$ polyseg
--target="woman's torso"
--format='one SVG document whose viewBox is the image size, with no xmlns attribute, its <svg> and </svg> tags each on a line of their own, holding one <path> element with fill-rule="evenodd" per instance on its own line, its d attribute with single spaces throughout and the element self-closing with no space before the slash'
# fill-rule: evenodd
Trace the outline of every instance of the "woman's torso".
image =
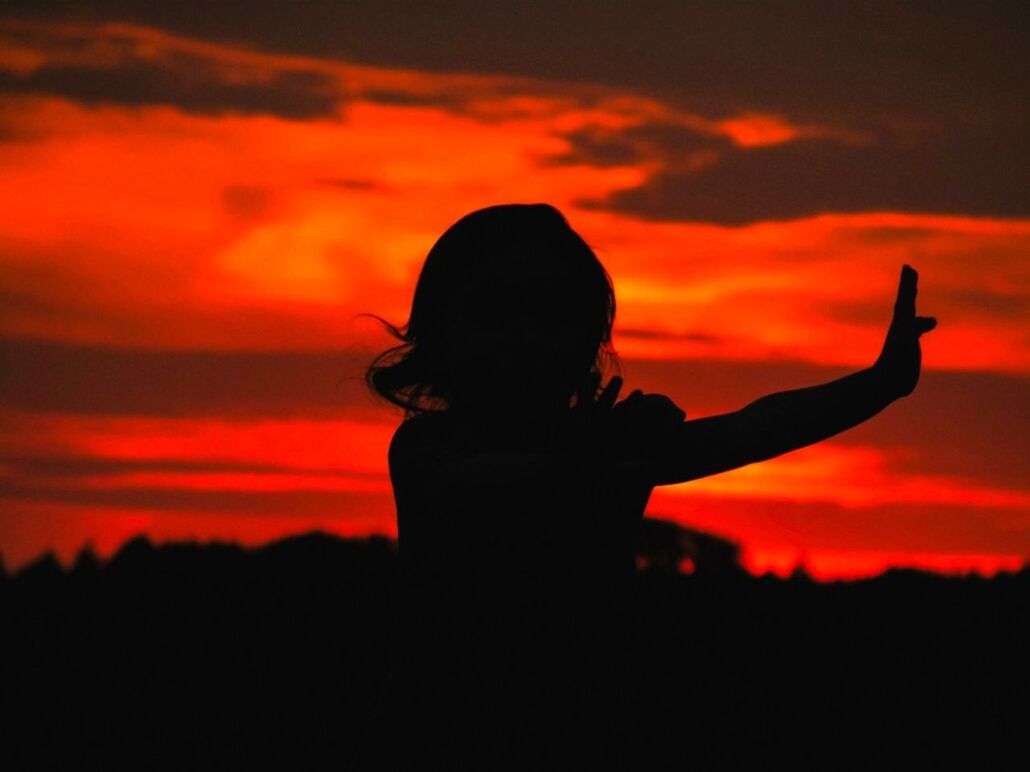
<svg viewBox="0 0 1030 772">
<path fill-rule="evenodd" d="M 571 709 L 581 715 L 606 712 L 611 720 L 628 665 L 634 566 L 633 540 L 652 487 L 630 482 L 608 469 L 586 470 L 551 483 L 510 486 L 476 502 L 455 503 L 453 511 L 423 512 L 418 501 L 398 500 L 398 536 L 404 591 L 404 602 L 397 659 L 382 709 L 403 725 L 438 726 L 430 734 L 443 740 L 450 725 L 478 726 L 480 733 L 505 735 L 507 724 L 533 715 L 541 732 Z M 476 453 L 477 435 L 458 417 L 442 413 L 417 416 L 425 431 L 450 452 Z M 420 527 L 431 520 L 433 529 Z"/>
</svg>

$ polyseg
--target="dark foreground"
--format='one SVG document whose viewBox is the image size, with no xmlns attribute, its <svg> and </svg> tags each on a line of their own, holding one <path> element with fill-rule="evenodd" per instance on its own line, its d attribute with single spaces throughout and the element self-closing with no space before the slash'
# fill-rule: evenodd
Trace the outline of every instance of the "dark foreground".
<svg viewBox="0 0 1030 772">
<path fill-rule="evenodd" d="M 41 560 L 0 584 L 3 642 L 0 678 L 6 715 L 2 759 L 5 769 L 104 769 L 113 770 L 348 769 L 357 742 L 368 737 L 367 721 L 389 665 L 397 624 L 397 564 L 391 541 L 348 541 L 316 532 L 251 550 L 228 545 L 152 545 L 142 537 L 129 542 L 108 562 L 99 564 L 84 552 L 69 573 L 52 560 Z M 622 768 L 722 769 L 746 765 L 818 769 L 926 769 L 959 764 L 978 769 L 1001 768 L 1003 758 L 1024 759 L 1030 730 L 1030 569 L 985 580 L 893 571 L 874 580 L 833 584 L 751 577 L 737 568 L 731 551 L 711 542 L 689 577 L 655 567 L 638 573 L 638 706 Z"/>
</svg>

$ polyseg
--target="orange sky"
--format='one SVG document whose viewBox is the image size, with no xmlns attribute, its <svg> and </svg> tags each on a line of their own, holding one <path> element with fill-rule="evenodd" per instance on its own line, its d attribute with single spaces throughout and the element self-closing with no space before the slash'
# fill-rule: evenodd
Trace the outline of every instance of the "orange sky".
<svg viewBox="0 0 1030 772">
<path fill-rule="evenodd" d="M 9 571 L 50 548 L 66 562 L 88 541 L 107 556 L 128 537 L 228 539 L 250 544 L 317 527 L 344 534 L 395 533 L 385 450 L 401 414 L 374 401 L 360 384 L 361 366 L 390 341 L 361 311 L 404 323 L 420 264 L 437 236 L 466 212 L 495 203 L 545 201 L 558 207 L 597 252 L 614 280 L 618 305 L 615 339 L 627 385 L 670 395 L 692 418 L 733 410 L 768 393 L 827 381 L 873 363 L 886 332 L 902 262 L 920 271 L 917 313 L 936 316 L 940 327 L 922 338 L 923 376 L 915 393 L 864 424 L 815 446 L 721 475 L 654 490 L 648 512 L 740 541 L 752 569 L 788 571 L 800 560 L 818 577 L 859 576 L 896 564 L 987 573 L 1020 567 L 1030 554 L 1030 490 L 1027 486 L 1030 219 L 1005 208 L 963 210 L 963 200 L 913 194 L 913 204 L 853 186 L 830 189 L 825 209 L 801 187 L 818 183 L 805 151 L 827 159 L 872 152 L 887 142 L 875 127 L 744 106 L 735 111 L 692 110 L 643 90 L 581 80 L 381 66 L 199 38 L 130 22 L 0 20 L 0 289 L 4 345 L 0 551 Z M 785 192 L 779 201 L 753 200 L 772 173 Z M 682 211 L 669 211 L 682 188 Z"/>
</svg>

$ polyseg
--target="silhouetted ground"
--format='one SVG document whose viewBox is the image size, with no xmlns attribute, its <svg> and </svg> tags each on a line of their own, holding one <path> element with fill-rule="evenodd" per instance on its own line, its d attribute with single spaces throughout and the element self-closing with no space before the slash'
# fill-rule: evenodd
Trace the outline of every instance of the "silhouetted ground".
<svg viewBox="0 0 1030 772">
<path fill-rule="evenodd" d="M 48 557 L 0 581 L 3 638 L 2 691 L 7 715 L 2 753 L 6 769 L 190 770 L 195 769 L 344 769 L 387 670 L 397 623 L 398 568 L 393 542 L 383 539 L 352 541 L 316 532 L 250 550 L 226 544 L 154 546 L 142 536 L 127 543 L 105 564 L 84 550 L 70 572 Z M 1000 768 L 1005 755 L 1025 759 L 1030 691 L 1030 569 L 985 580 L 895 570 L 873 580 L 822 585 L 805 579 L 754 578 L 739 570 L 733 545 L 652 522 L 642 541 L 637 593 L 642 705 L 634 731 L 629 768 L 722 769 L 743 764 L 818 769 L 927 769 L 958 764 L 978 769 Z M 690 556 L 697 570 L 684 576 L 669 569 Z"/>
</svg>

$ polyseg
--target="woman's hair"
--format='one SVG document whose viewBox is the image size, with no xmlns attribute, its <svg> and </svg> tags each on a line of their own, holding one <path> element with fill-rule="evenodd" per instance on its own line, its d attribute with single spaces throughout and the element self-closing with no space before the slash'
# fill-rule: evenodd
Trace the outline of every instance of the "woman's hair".
<svg viewBox="0 0 1030 772">
<path fill-rule="evenodd" d="M 587 334 L 575 359 L 587 363 L 582 372 L 583 384 L 594 371 L 604 375 L 609 364 L 618 372 L 619 362 L 610 337 L 615 315 L 615 297 L 610 276 L 587 243 L 570 226 L 563 214 L 550 204 L 497 204 L 468 213 L 448 228 L 430 249 L 418 278 L 408 322 L 399 327 L 374 314 L 359 314 L 377 319 L 401 343 L 377 355 L 366 369 L 365 382 L 373 393 L 404 409 L 406 419 L 415 414 L 450 407 L 451 379 L 447 364 L 447 311 L 456 300 L 459 288 L 477 273 L 477 269 L 493 258 L 524 254 L 530 249 L 562 263 L 571 276 L 566 303 L 577 319 L 582 319 Z"/>
</svg>

